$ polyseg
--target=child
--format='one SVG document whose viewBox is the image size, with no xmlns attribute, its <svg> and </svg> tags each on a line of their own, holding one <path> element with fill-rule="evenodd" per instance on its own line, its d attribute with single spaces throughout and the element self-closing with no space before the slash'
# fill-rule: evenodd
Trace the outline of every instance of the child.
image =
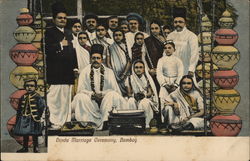
<svg viewBox="0 0 250 161">
<path fill-rule="evenodd" d="M 37 93 L 35 91 L 37 88 L 37 81 L 34 79 L 27 79 L 25 80 L 24 81 L 24 88 L 27 92 L 26 94 L 21 97 L 19 105 L 17 112 L 17 116 L 16 123 L 14 129 L 14 134 L 16 135 L 23 136 L 23 148 L 17 151 L 19 153 L 28 152 L 28 142 L 29 136 L 32 136 L 33 140 L 33 150 L 34 154 L 39 152 L 38 147 L 38 136 L 42 135 L 42 130 L 43 126 L 42 125 L 41 118 L 45 108 L 45 103 L 43 98 Z"/>
</svg>

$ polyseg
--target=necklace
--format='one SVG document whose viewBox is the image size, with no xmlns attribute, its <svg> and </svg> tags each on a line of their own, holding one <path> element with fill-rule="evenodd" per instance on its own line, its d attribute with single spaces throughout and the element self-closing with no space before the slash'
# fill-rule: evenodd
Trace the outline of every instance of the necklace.
<svg viewBox="0 0 250 161">
<path fill-rule="evenodd" d="M 91 83 L 91 88 L 93 92 L 97 92 L 95 90 L 94 78 L 94 74 L 93 65 L 91 65 L 90 77 Z M 100 85 L 100 91 L 102 91 L 104 86 L 104 72 L 105 70 L 103 65 L 100 66 L 101 77 L 100 80 L 101 78 Z"/>
</svg>

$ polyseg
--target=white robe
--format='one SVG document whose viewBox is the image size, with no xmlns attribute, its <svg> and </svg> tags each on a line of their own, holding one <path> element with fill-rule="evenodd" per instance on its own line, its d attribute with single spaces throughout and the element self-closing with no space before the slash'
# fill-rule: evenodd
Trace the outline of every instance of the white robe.
<svg viewBox="0 0 250 161">
<path fill-rule="evenodd" d="M 124 96 L 127 93 L 126 88 L 124 83 L 126 82 L 122 81 L 121 82 L 120 75 L 123 73 L 128 62 L 128 61 L 125 54 L 126 48 L 124 43 L 120 44 L 120 47 L 118 45 L 115 41 L 113 44 L 112 43 L 108 49 L 108 55 L 110 56 L 111 60 L 111 65 L 115 75 L 119 86 L 122 93 Z M 130 59 L 132 59 L 132 56 L 129 54 Z M 121 47 L 120 49 L 121 46 L 123 49 L 122 51 Z"/>
<path fill-rule="evenodd" d="M 85 32 L 87 33 L 90 41 L 94 40 L 96 37 L 96 32 L 95 31 L 91 32 L 90 33 L 87 29 Z M 92 44 L 87 44 L 90 45 Z"/>
<path fill-rule="evenodd" d="M 126 86 L 132 86 L 133 94 L 133 95 L 136 93 L 143 92 L 146 97 L 148 87 L 149 87 L 149 83 L 151 87 L 152 88 L 153 94 L 150 98 L 144 98 L 141 100 L 137 102 L 134 97 L 129 98 L 128 103 L 129 109 L 134 110 L 138 109 L 142 109 L 145 111 L 146 121 L 146 126 L 148 129 L 150 121 L 153 117 L 153 111 L 158 112 L 159 110 L 158 97 L 155 85 L 151 77 L 147 71 L 145 73 L 145 75 L 144 75 L 140 78 L 134 73 L 134 69 L 132 69 L 132 74 L 130 77 L 130 81 L 129 83 L 129 78 L 126 79 Z M 146 74 L 147 78 L 145 77 Z M 147 80 L 148 78 L 148 82 Z"/>
<path fill-rule="evenodd" d="M 79 73 L 88 65 L 90 64 L 90 56 L 88 51 L 79 44 L 78 40 L 73 42 L 75 43 L 76 54 L 77 58 L 78 66 Z"/>
<path fill-rule="evenodd" d="M 176 50 L 174 54 L 176 56 L 182 60 L 184 67 L 184 75 L 187 75 L 189 70 L 190 71 L 195 72 L 197 63 L 199 58 L 198 38 L 197 35 L 196 35 L 185 27 L 184 27 L 183 31 L 179 32 L 176 31 L 176 30 L 170 33 L 167 38 L 168 40 L 172 40 L 174 41 Z"/>
<path fill-rule="evenodd" d="M 91 88 L 91 82 L 90 78 L 91 64 L 90 64 L 81 71 L 79 78 L 79 82 L 77 94 L 74 98 L 72 103 L 72 107 L 75 111 L 75 116 L 76 120 L 80 121 L 93 122 L 100 128 L 98 129 L 102 129 L 103 122 L 108 120 L 109 112 L 110 110 L 111 112 L 112 107 L 116 107 L 116 109 L 125 109 L 127 106 L 126 100 L 120 95 L 121 93 L 116 81 L 115 78 L 114 74 L 112 70 L 104 66 L 105 71 L 104 74 L 104 84 L 103 89 L 104 90 L 100 91 L 100 81 L 101 77 L 100 68 L 98 69 L 94 69 L 94 78 L 95 92 L 97 93 L 101 93 L 105 96 L 104 97 L 99 108 L 98 104 L 93 100 L 91 100 L 91 95 L 94 93 Z"/>
<path fill-rule="evenodd" d="M 176 123 L 180 122 L 181 121 L 187 117 L 194 113 L 193 111 L 181 93 L 179 87 L 178 89 L 171 93 L 165 100 L 170 102 L 174 102 L 178 103 L 180 112 L 180 115 L 178 116 L 177 117 L 173 111 L 173 107 L 169 106 L 166 106 L 162 108 L 162 114 L 165 119 L 167 119 L 169 124 Z M 193 91 L 191 91 L 191 93 L 189 95 L 196 99 L 197 105 L 199 110 L 204 109 L 203 100 L 203 99 L 199 92 L 195 90 Z M 200 129 L 204 127 L 204 118 L 198 117 L 193 117 L 195 118 L 191 118 L 188 122 L 191 122 L 193 125 L 195 129 Z"/>
<path fill-rule="evenodd" d="M 113 35 L 113 31 L 111 29 L 107 29 L 109 30 L 107 31 L 112 40 L 114 40 Z"/>
<path fill-rule="evenodd" d="M 163 86 L 168 85 L 174 85 L 178 86 L 181 79 L 183 75 L 184 68 L 181 60 L 177 57 L 173 55 L 169 56 L 163 56 L 163 57 L 159 59 L 157 66 L 157 79 L 159 83 L 160 87 L 161 85 L 159 96 L 161 98 L 165 98 L 169 94 L 165 87 Z M 162 53 L 165 54 L 165 53 L 166 52 Z"/>
<path fill-rule="evenodd" d="M 61 126 L 66 122 L 71 120 L 71 94 L 72 86 L 74 85 L 51 85 L 48 92 L 47 97 L 47 104 L 49 108 L 50 114 L 50 122 L 55 125 L 60 127 Z"/>
</svg>

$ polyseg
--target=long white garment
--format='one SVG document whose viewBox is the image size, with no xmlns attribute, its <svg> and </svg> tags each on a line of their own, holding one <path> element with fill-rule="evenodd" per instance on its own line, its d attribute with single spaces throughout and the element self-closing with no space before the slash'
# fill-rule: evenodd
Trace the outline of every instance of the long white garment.
<svg viewBox="0 0 250 161">
<path fill-rule="evenodd" d="M 175 85 L 173 84 L 179 85 L 179 83 L 183 75 L 184 69 L 182 61 L 177 57 L 173 55 L 169 56 L 163 56 L 163 57 L 159 59 L 157 66 L 157 79 L 161 87 L 160 90 L 159 97 L 162 98 L 166 97 L 169 93 L 168 92 L 164 86 L 167 84 L 168 85 Z M 167 55 L 165 53 L 165 52 L 163 54 Z"/>
<path fill-rule="evenodd" d="M 190 71 L 195 72 L 196 67 L 199 57 L 198 39 L 197 35 L 196 35 L 185 27 L 184 27 L 183 31 L 179 32 L 176 31 L 176 30 L 170 33 L 167 38 L 169 40 L 173 40 L 175 44 L 176 50 L 174 54 L 176 56 L 182 60 L 184 67 L 184 75 L 187 75 L 189 70 Z"/>
<path fill-rule="evenodd" d="M 146 119 L 146 127 L 149 127 L 149 123 L 150 121 L 153 117 L 153 111 L 158 112 L 159 110 L 158 96 L 155 85 L 152 78 L 151 77 L 147 71 L 145 71 L 145 75 L 144 75 L 140 78 L 134 73 L 134 69 L 132 69 L 132 75 L 128 78 L 126 80 L 126 86 L 131 86 L 131 87 L 133 91 L 133 95 L 136 93 L 142 92 L 146 97 L 148 87 L 150 86 L 151 87 L 153 91 L 153 95 L 149 98 L 145 98 L 137 102 L 133 97 L 128 100 L 128 103 L 129 109 L 142 109 L 145 111 Z"/>
<path fill-rule="evenodd" d="M 135 41 L 135 39 L 134 41 L 136 33 L 140 32 L 143 33 L 144 37 L 144 39 L 150 36 L 147 34 L 147 33 L 139 31 L 136 32 L 132 33 L 134 32 L 129 32 L 125 34 L 126 41 L 128 49 L 129 54 L 133 55 L 131 54 L 132 52 L 131 48 L 132 48 Z"/>
<path fill-rule="evenodd" d="M 71 95 L 72 85 L 51 85 L 48 92 L 47 97 L 47 104 L 49 108 L 50 114 L 50 122 L 54 124 L 55 125 L 62 126 L 66 121 L 70 121 L 71 119 Z"/>
<path fill-rule="evenodd" d="M 76 36 L 72 33 L 73 38 L 72 43 L 74 48 L 76 48 L 76 46 L 78 43 L 78 36 Z"/>
<path fill-rule="evenodd" d="M 90 64 L 90 56 L 88 51 L 79 44 L 78 40 L 76 41 L 75 42 L 76 55 L 77 57 L 78 67 L 79 73 L 88 65 Z"/>
<path fill-rule="evenodd" d="M 115 76 L 121 91 L 124 96 L 127 93 L 125 85 L 125 81 L 123 81 L 120 79 L 120 75 L 123 73 L 128 62 L 126 55 L 124 51 L 126 51 L 126 48 L 124 43 L 119 44 L 119 45 L 115 42 L 109 46 L 108 51 L 108 55 L 110 56 L 111 60 L 112 69 L 113 69 Z M 129 54 L 130 59 L 132 59 L 132 56 Z M 119 46 L 120 44 L 120 48 Z"/>
<path fill-rule="evenodd" d="M 95 31 L 91 32 L 90 33 L 87 29 L 85 32 L 87 33 L 90 41 L 94 40 L 96 37 L 96 32 Z M 89 45 L 91 45 L 90 43 Z"/>
<path fill-rule="evenodd" d="M 100 39 L 96 37 L 96 38 L 92 40 L 92 45 L 95 44 L 99 44 L 103 45 L 104 49 L 103 55 L 103 59 L 104 61 L 103 62 L 106 66 L 106 59 L 108 52 L 108 48 L 114 41 L 112 39 L 104 37 L 103 39 Z"/>
<path fill-rule="evenodd" d="M 107 31 L 112 40 L 114 40 L 113 37 L 113 31 L 111 29 L 107 29 L 109 30 Z"/>
<path fill-rule="evenodd" d="M 168 124 L 177 123 L 181 121 L 192 114 L 193 114 L 193 111 L 181 93 L 179 87 L 178 89 L 171 93 L 165 100 L 170 102 L 174 102 L 178 103 L 179 107 L 180 115 L 178 116 L 175 115 L 171 106 L 167 106 L 163 107 L 162 112 L 163 117 L 168 120 Z M 195 90 L 188 94 L 194 98 L 195 98 L 199 110 L 204 109 L 203 100 L 203 99 L 198 91 Z M 204 119 L 199 117 L 195 117 L 197 118 L 192 118 L 188 121 L 192 123 L 195 129 L 203 128 L 204 126 Z"/>
<path fill-rule="evenodd" d="M 121 93 L 116 81 L 114 74 L 112 70 L 104 66 L 104 84 L 103 89 L 104 90 L 100 91 L 100 83 L 101 77 L 100 68 L 98 69 L 94 69 L 94 81 L 95 89 L 96 93 L 101 93 L 105 96 L 104 97 L 99 108 L 98 104 L 95 101 L 91 100 L 91 96 L 93 92 L 91 88 L 91 82 L 90 78 L 91 64 L 90 64 L 81 71 L 79 78 L 79 83 L 77 95 L 74 98 L 72 104 L 72 108 L 75 109 L 75 116 L 78 121 L 90 121 L 96 123 L 101 130 L 103 121 L 107 121 L 109 113 L 107 112 L 111 111 L 112 107 L 116 106 L 116 109 L 123 109 L 127 108 L 127 103 L 125 99 L 121 96 Z"/>
</svg>

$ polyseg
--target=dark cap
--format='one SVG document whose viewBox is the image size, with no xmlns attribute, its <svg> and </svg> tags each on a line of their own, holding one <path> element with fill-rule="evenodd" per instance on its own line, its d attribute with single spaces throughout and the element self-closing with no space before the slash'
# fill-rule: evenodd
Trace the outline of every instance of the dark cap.
<svg viewBox="0 0 250 161">
<path fill-rule="evenodd" d="M 186 18 L 186 8 L 174 8 L 173 13 L 173 18 L 180 17 L 184 18 L 185 20 Z"/>
<path fill-rule="evenodd" d="M 95 54 L 93 53 L 98 53 L 102 55 L 103 55 L 104 48 L 103 45 L 99 44 L 93 44 L 91 47 L 90 55 Z"/>
<path fill-rule="evenodd" d="M 65 8 L 64 4 L 60 2 L 55 2 L 57 3 L 52 4 L 51 8 L 54 19 L 58 13 L 65 13 L 66 14 L 67 13 Z"/>
<path fill-rule="evenodd" d="M 96 19 L 94 20 L 98 21 L 98 19 L 97 15 L 93 14 L 94 13 L 90 13 L 86 15 L 85 16 L 83 20 L 86 21 L 88 19 Z"/>
</svg>

